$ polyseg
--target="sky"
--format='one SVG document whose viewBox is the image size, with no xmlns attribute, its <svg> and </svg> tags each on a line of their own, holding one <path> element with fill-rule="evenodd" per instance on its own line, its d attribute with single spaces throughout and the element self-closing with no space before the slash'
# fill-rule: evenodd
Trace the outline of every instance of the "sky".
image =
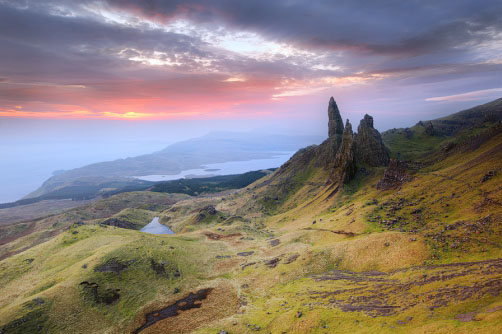
<svg viewBox="0 0 502 334">
<path fill-rule="evenodd" d="M 372 114 L 379 129 L 411 125 L 417 120 L 433 118 L 502 96 L 502 1 L 464 0 L 447 1 L 409 0 L 363 1 L 359 0 L 335 1 L 254 0 L 250 1 L 218 0 L 209 1 L 117 0 L 0 0 L 0 116 L 5 124 L 12 125 L 5 118 L 65 120 L 157 120 L 168 124 L 172 121 L 232 120 L 231 124 L 248 124 L 248 128 L 259 127 L 265 120 L 272 124 L 291 123 L 291 129 L 305 125 L 310 132 L 318 131 L 317 121 L 324 120 L 329 97 L 334 96 L 342 111 L 342 117 L 356 120 L 365 113 Z"/>
<path fill-rule="evenodd" d="M 56 161 L 63 168 L 74 168 L 82 164 L 152 152 L 173 142 L 215 131 L 261 131 L 269 133 L 327 135 L 327 106 L 330 95 L 337 101 L 343 118 L 349 118 L 355 128 L 365 113 L 373 115 L 377 130 L 410 126 L 421 120 L 432 119 L 502 97 L 502 0 L 382 0 L 378 1 L 356 0 L 331 1 L 323 0 L 210 0 L 0 0 L 0 147 L 3 151 L 0 175 L 23 166 L 25 173 L 33 172 L 47 160 Z M 44 172 L 58 168 L 52 163 Z"/>
</svg>

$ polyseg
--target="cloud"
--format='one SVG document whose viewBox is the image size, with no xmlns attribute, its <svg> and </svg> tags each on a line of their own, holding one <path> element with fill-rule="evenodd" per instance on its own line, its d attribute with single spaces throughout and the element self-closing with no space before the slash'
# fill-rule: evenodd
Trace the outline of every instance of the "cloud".
<svg viewBox="0 0 502 334">
<path fill-rule="evenodd" d="M 467 91 L 483 91 L 499 87 L 502 70 L 500 59 L 502 36 L 501 2 L 465 0 L 433 2 L 385 0 L 374 2 L 359 0 L 330 2 L 317 0 L 307 2 L 286 0 L 269 1 L 197 0 L 172 1 L 150 0 L 30 0 L 8 1 L 0 0 L 0 100 L 1 116 L 18 115 L 34 117 L 40 113 L 50 117 L 88 117 L 123 118 L 218 117 L 225 114 L 231 117 L 258 111 L 271 114 L 287 105 L 299 108 L 295 101 L 322 98 L 335 94 L 355 105 L 369 106 L 387 112 L 407 112 L 403 105 L 406 100 L 423 102 L 431 96 L 446 97 Z"/>
<path fill-rule="evenodd" d="M 425 101 L 434 102 L 440 102 L 463 101 L 474 101 L 489 97 L 491 98 L 498 97 L 502 96 L 502 88 L 492 88 L 494 89 L 489 89 L 473 91 L 464 93 L 446 96 L 442 96 L 436 97 L 426 98 Z"/>
<path fill-rule="evenodd" d="M 185 1 L 139 0 L 106 0 L 111 6 L 139 13 L 149 18 L 167 21 L 181 17 L 208 25 L 221 25 L 222 23 L 240 30 L 253 31 L 272 39 L 293 42 L 306 46 L 334 50 L 391 54 L 419 54 L 433 50 L 439 50 L 491 39 L 493 30 L 500 31 L 502 20 L 498 14 L 502 9 L 502 4 L 491 1 L 444 1 L 431 5 L 423 1 L 410 1 L 405 3 L 397 0 L 387 0 L 376 2 L 370 2 L 361 0 L 328 2 L 317 0 L 307 2 L 279 0 L 270 2 L 264 0 L 250 1 L 216 0 L 212 2 L 192 0 Z"/>
</svg>

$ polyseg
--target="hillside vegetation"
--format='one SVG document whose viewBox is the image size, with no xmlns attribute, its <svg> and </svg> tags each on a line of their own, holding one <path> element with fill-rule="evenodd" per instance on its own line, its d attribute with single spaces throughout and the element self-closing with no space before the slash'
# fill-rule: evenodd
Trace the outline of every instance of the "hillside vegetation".
<svg viewBox="0 0 502 334">
<path fill-rule="evenodd" d="M 502 99 L 442 119 L 420 123 L 411 128 L 390 130 L 380 135 L 373 127 L 373 118 L 366 115 L 354 133 L 350 123 L 343 124 L 334 99 L 329 105 L 329 137 L 321 144 L 300 150 L 280 168 L 239 190 L 195 196 L 145 191 L 124 193 L 46 218 L 3 226 L 0 268 L 0 333 L 11 333 L 275 333 L 496 333 L 502 331 L 502 122 Z M 175 231 L 176 235 L 152 235 L 137 231 L 154 216 Z"/>
</svg>

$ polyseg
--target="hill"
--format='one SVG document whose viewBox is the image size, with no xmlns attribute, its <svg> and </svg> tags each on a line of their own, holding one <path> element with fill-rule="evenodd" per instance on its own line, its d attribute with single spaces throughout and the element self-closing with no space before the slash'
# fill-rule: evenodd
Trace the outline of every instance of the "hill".
<svg viewBox="0 0 502 334">
<path fill-rule="evenodd" d="M 335 101 L 330 100 L 328 138 L 323 143 L 300 150 L 282 167 L 240 190 L 195 197 L 143 191 L 120 194 L 65 213 L 30 222 L 23 235 L 3 242 L 0 268 L 0 330 L 5 333 L 250 333 L 495 333 L 502 329 L 502 123 L 491 117 L 480 119 L 479 110 L 500 117 L 498 102 L 460 113 L 462 120 L 454 131 L 451 126 L 444 132 L 431 132 L 419 124 L 409 130 L 402 129 L 380 134 L 374 129 L 372 116 L 364 116 L 355 134 L 350 123 L 343 123 Z M 149 235 L 136 230 L 156 215 L 177 234 L 173 235 Z"/>
<path fill-rule="evenodd" d="M 200 168 L 206 164 L 218 163 L 230 161 L 243 161 L 257 159 L 271 158 L 279 152 L 294 151 L 307 144 L 319 142 L 319 138 L 315 136 L 299 136 L 267 135 L 255 133 L 248 133 L 216 132 L 197 138 L 173 144 L 160 151 L 150 154 L 93 164 L 66 171 L 61 171 L 44 182 L 40 188 L 26 196 L 24 199 L 38 197 L 65 187 L 85 187 L 92 188 L 92 191 L 110 188 L 114 183 L 134 185 L 130 177 L 148 175 L 177 174 L 184 170 Z"/>
</svg>

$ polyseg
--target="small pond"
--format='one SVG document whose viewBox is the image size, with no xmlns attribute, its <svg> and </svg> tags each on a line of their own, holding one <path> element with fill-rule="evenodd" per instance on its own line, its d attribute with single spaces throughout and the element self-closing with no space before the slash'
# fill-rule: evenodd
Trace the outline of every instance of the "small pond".
<svg viewBox="0 0 502 334">
<path fill-rule="evenodd" d="M 174 234 L 174 232 L 168 227 L 164 225 L 159 223 L 159 217 L 154 217 L 150 223 L 143 227 L 140 231 L 142 232 L 154 234 Z"/>
</svg>

